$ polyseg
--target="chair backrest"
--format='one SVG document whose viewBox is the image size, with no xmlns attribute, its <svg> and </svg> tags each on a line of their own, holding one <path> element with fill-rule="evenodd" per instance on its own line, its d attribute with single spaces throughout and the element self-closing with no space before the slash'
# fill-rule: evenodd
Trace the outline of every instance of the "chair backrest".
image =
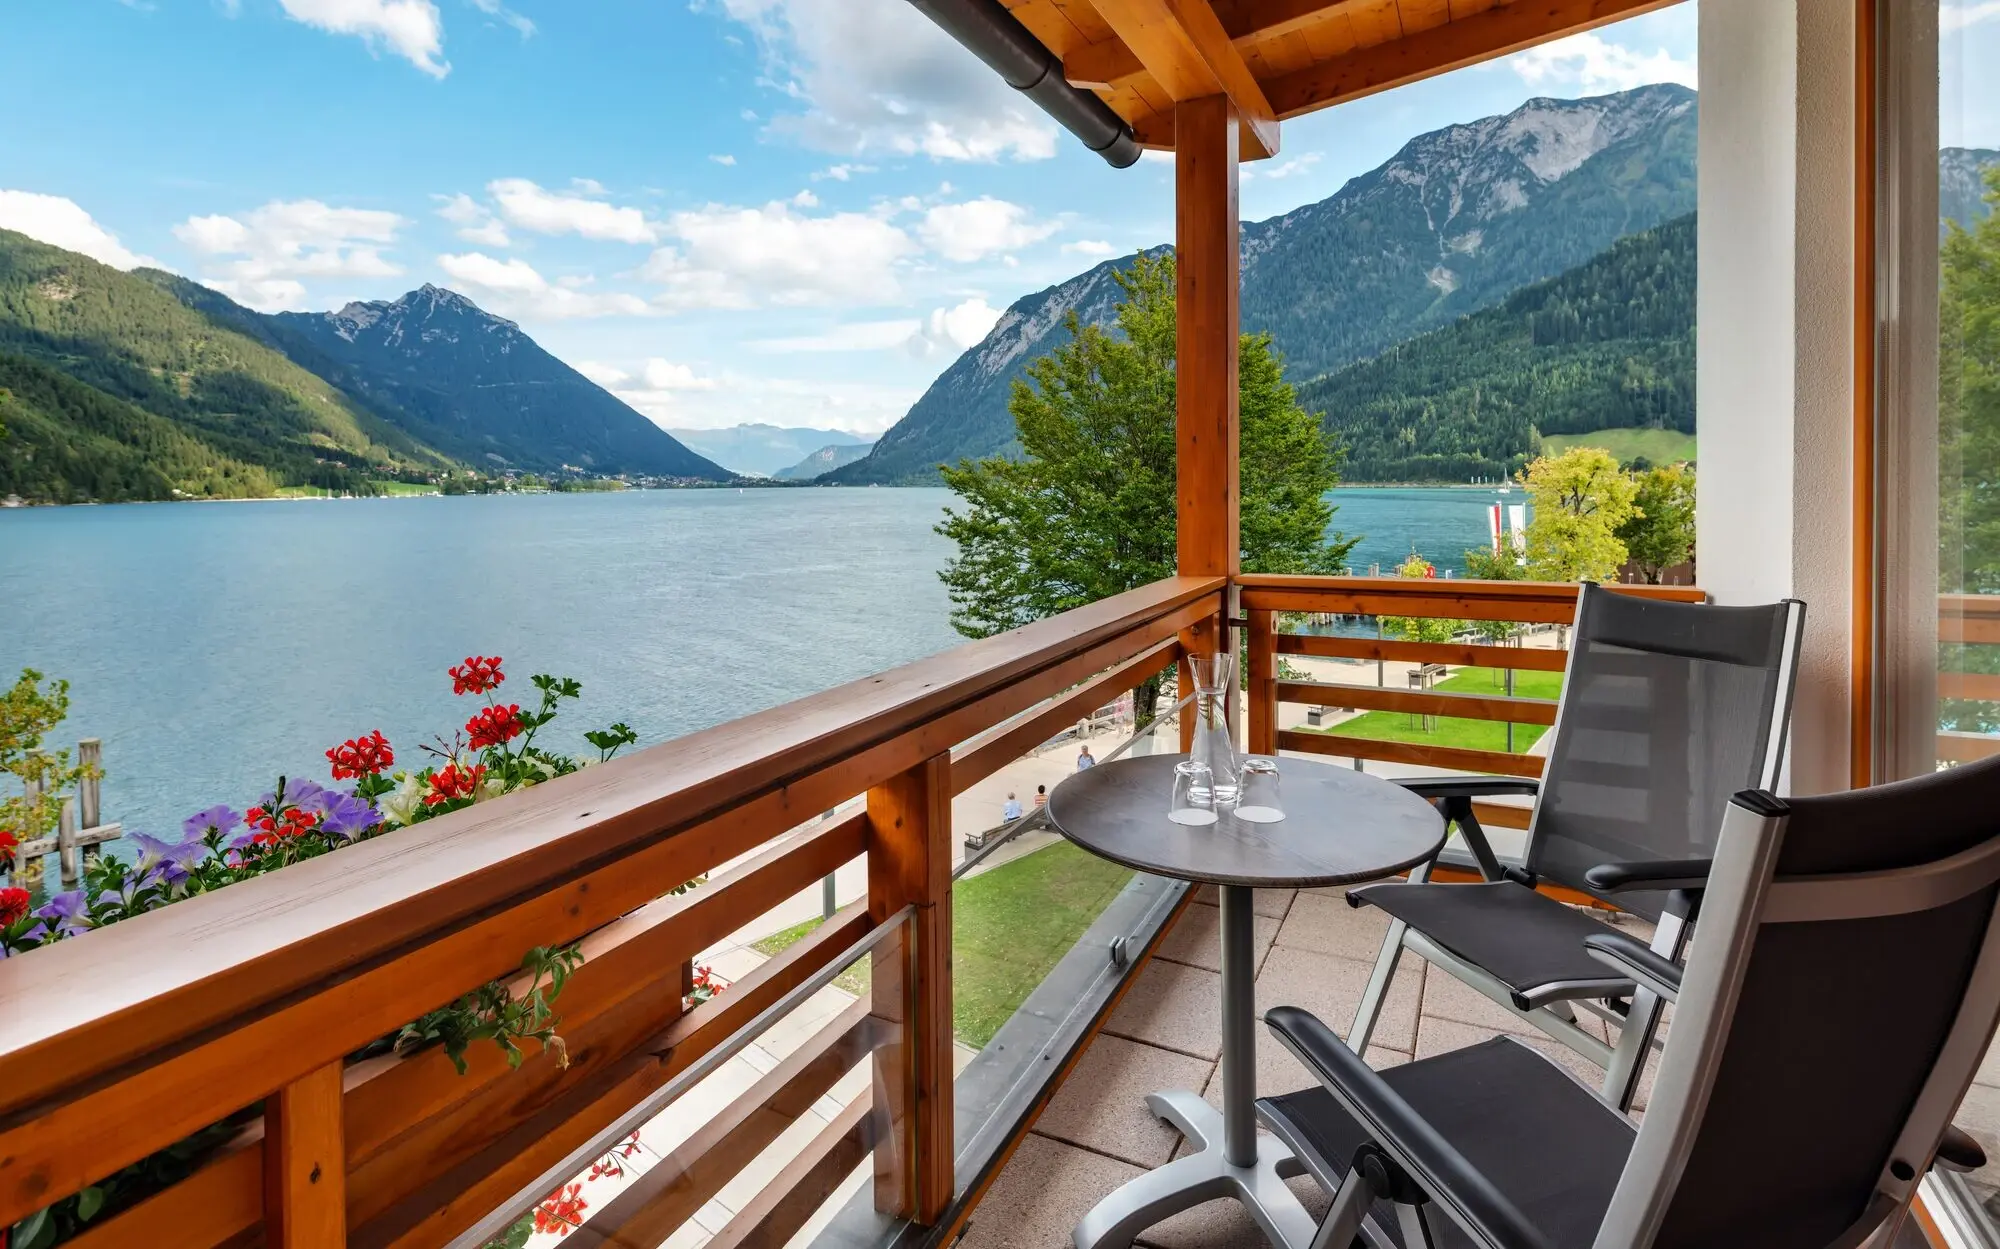
<svg viewBox="0 0 2000 1249">
<path fill-rule="evenodd" d="M 1803 1249 L 1857 1246 L 1883 1223 L 1899 1222 L 2000 1022 L 2000 758 L 1907 781 L 1833 796 L 1780 800 L 1759 792 L 1739 795 L 1728 807 L 1670 1036 L 1643 1122 L 1595 1249 L 1691 1249 L 1724 1245 Z"/>
<path fill-rule="evenodd" d="M 1710 857 L 1724 808 L 1737 791 L 1778 788 L 1805 605 L 1792 599 L 1766 606 L 1739 607 L 1645 599 L 1587 584 L 1581 586 L 1566 675 L 1542 787 L 1527 840 L 1526 868 L 1555 883 L 1587 893 L 1586 871 L 1601 864 Z M 1618 907 L 1656 920 L 1667 902 L 1664 895 L 1626 893 L 1614 899 Z"/>
</svg>

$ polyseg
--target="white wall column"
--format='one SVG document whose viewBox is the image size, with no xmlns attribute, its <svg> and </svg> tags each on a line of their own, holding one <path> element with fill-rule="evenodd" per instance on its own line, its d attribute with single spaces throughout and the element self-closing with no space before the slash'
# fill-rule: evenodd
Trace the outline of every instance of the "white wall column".
<svg viewBox="0 0 2000 1249">
<path fill-rule="evenodd" d="M 1698 570 L 1700 584 L 1722 603 L 1756 603 L 1797 596 L 1809 605 L 1791 749 L 1791 792 L 1814 793 L 1847 787 L 1852 466 L 1853 22 L 1851 0 L 1700 0 L 1700 62 L 1698 332 Z"/>
</svg>

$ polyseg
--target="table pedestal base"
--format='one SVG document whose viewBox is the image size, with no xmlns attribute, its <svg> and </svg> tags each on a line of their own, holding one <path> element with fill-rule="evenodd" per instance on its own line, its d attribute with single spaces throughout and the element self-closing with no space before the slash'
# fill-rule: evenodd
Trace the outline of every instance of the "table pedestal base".
<svg viewBox="0 0 2000 1249">
<path fill-rule="evenodd" d="M 1146 1103 L 1154 1115 L 1181 1130 L 1196 1151 L 1134 1179 L 1103 1199 L 1076 1226 L 1073 1239 L 1076 1249 L 1128 1249 L 1137 1234 L 1180 1211 L 1224 1196 L 1238 1199 L 1276 1249 L 1309 1249 L 1316 1230 L 1314 1221 L 1284 1181 L 1306 1171 L 1288 1147 L 1269 1135 L 1254 1140 L 1248 1165 L 1231 1164 L 1226 1155 L 1222 1114 L 1197 1095 L 1176 1090 L 1150 1094 Z"/>
</svg>

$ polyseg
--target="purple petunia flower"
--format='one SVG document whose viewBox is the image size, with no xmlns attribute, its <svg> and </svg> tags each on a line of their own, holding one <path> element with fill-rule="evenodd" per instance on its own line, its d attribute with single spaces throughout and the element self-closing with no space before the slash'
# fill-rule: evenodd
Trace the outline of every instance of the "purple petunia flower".
<svg viewBox="0 0 2000 1249">
<path fill-rule="evenodd" d="M 143 875 L 158 866 L 173 859 L 177 845 L 135 830 L 125 834 L 125 838 L 140 852 L 135 869 Z"/>
<path fill-rule="evenodd" d="M 68 936 L 92 927 L 88 914 L 88 906 L 83 889 L 74 889 L 54 896 L 35 913 L 38 917 L 51 924 L 55 932 L 62 936 Z"/>
<path fill-rule="evenodd" d="M 324 813 L 334 795 L 322 786 L 310 781 L 294 781 L 287 784 L 285 799 L 287 803 L 309 812 Z M 270 810 L 270 802 L 267 798 L 265 805 Z"/>
<path fill-rule="evenodd" d="M 222 835 L 229 833 L 241 824 L 242 816 L 225 804 L 216 806 L 193 815 L 183 823 L 184 835 L 187 839 L 196 840 L 213 834 Z"/>
<path fill-rule="evenodd" d="M 326 833 L 350 840 L 380 822 L 380 816 L 373 806 L 353 794 L 328 791 L 322 827 Z"/>
</svg>

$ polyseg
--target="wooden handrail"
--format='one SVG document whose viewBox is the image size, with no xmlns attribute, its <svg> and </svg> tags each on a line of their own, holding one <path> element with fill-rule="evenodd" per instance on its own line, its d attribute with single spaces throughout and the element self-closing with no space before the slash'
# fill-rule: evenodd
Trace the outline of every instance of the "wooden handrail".
<svg viewBox="0 0 2000 1249">
<path fill-rule="evenodd" d="M 1004 691 L 1026 694 L 1020 680 L 1220 592 L 1219 578 L 1174 578 L 619 759 L 343 852 L 194 898 L 0 967 L 0 1094 L 0 1119 L 65 1087 L 309 987 L 325 985 L 503 905 L 575 882 L 590 868 L 632 854 L 873 747 L 934 729 L 952 711 Z M 912 742 L 858 777 L 852 793 L 920 758 L 928 743 Z M 469 983 L 506 969 L 520 954 L 511 950 Z M 795 824 L 825 807 L 796 811 Z M 1028 705 L 1054 690 L 1034 690 Z"/>
<path fill-rule="evenodd" d="M 1238 577 L 1244 608 L 1291 612 L 1445 618 L 1567 624 L 1574 621 L 1576 585 L 1561 583 L 1384 577 L 1337 577 L 1258 574 Z M 1607 583 L 1605 589 L 1636 596 L 1674 601 L 1702 601 L 1707 596 L 1698 588 Z"/>
<path fill-rule="evenodd" d="M 527 946 L 569 941 L 646 907 L 660 971 L 613 979 L 587 961 L 560 1009 L 574 1012 L 574 1065 L 499 1073 L 475 1057 L 473 1076 L 443 1089 L 437 1053 L 399 1064 L 380 1088 L 404 1087 L 399 1105 L 371 1099 L 351 1067 L 343 1106 L 349 1234 L 369 1243 L 438 1244 L 547 1167 L 748 1020 L 750 1014 L 854 940 L 854 919 L 825 927 L 708 1006 L 676 1020 L 687 953 L 769 908 L 769 892 L 868 849 L 872 894 L 887 896 L 878 872 L 885 808 L 780 847 L 685 899 L 651 900 L 862 791 L 888 792 L 931 760 L 925 800 L 933 853 L 947 831 L 951 749 L 1055 696 L 1139 680 L 1173 658 L 1174 638 L 1219 616 L 1223 578 L 1175 578 L 446 817 L 161 910 L 0 965 L 0 1226 L 234 1110 L 315 1075 L 364 1042 L 515 966 Z M 929 870 L 918 905 L 921 976 L 904 1004 L 918 1083 L 907 1141 L 945 1160 L 908 1178 L 912 1213 L 932 1215 L 950 1194 L 950 1086 L 947 874 Z M 243 1230 L 265 1151 L 253 1135 L 182 1185 L 113 1220 L 114 1225 L 197 1209 L 224 1213 L 180 1226 L 188 1244 L 215 1243 Z"/>
</svg>

